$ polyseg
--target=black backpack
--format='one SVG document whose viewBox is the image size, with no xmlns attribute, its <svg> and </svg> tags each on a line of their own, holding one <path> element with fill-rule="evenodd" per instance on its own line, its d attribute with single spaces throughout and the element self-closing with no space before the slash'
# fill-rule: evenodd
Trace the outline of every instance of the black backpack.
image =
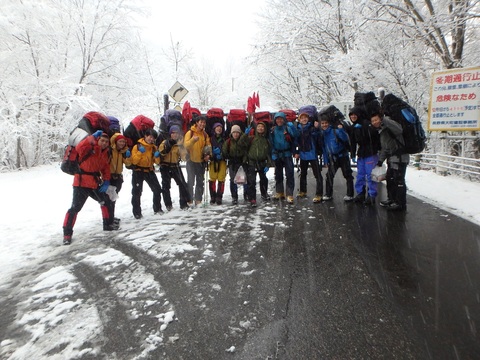
<svg viewBox="0 0 480 360">
<path fill-rule="evenodd" d="M 358 108 L 366 114 L 369 120 L 372 113 L 378 113 L 381 109 L 381 105 L 374 92 L 368 92 L 364 93 L 360 92 L 356 92 L 354 95 L 354 107 Z"/>
<path fill-rule="evenodd" d="M 393 94 L 386 94 L 381 105 L 384 115 L 388 116 L 393 120 L 397 122 L 402 126 L 403 132 L 402 132 L 405 144 L 404 147 L 405 152 L 409 154 L 414 154 L 424 151 L 426 144 L 426 136 L 420 120 L 414 108 L 404 101 Z"/>
</svg>

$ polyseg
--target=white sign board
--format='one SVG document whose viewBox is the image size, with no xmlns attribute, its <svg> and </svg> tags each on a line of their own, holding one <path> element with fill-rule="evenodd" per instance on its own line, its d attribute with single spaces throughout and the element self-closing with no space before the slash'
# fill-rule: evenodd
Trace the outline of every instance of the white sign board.
<svg viewBox="0 0 480 360">
<path fill-rule="evenodd" d="M 428 131 L 476 131 L 480 130 L 480 67 L 473 68 L 453 69 L 433 73 L 431 82 L 429 107 L 428 116 Z"/>
<path fill-rule="evenodd" d="M 185 96 L 188 92 L 188 90 L 182 85 L 177 81 L 169 90 L 168 92 L 171 97 L 177 102 L 180 102 Z"/>
</svg>

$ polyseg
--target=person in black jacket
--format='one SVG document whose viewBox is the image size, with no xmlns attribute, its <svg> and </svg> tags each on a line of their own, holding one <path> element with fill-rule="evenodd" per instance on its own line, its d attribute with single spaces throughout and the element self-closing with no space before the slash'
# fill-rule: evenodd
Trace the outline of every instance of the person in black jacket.
<svg viewBox="0 0 480 360">
<path fill-rule="evenodd" d="M 377 194 L 377 182 L 373 181 L 371 177 L 371 173 L 378 161 L 378 154 L 380 147 L 380 140 L 378 131 L 372 127 L 369 120 L 361 109 L 354 107 L 349 111 L 349 117 L 352 123 L 353 135 L 355 145 L 352 152 L 357 158 L 357 174 L 355 184 L 355 189 L 357 194 L 353 201 L 367 205 L 374 205 Z"/>
</svg>

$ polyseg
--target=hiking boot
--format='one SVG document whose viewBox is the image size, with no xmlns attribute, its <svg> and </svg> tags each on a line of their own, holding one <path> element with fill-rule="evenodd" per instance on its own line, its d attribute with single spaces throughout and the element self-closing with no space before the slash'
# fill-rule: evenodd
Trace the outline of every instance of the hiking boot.
<svg viewBox="0 0 480 360">
<path fill-rule="evenodd" d="M 63 240 L 63 245 L 69 245 L 71 244 L 72 236 L 70 235 L 64 235 Z"/>
<path fill-rule="evenodd" d="M 142 214 L 134 214 L 134 218 L 137 219 L 141 219 L 142 218 Z"/>
<path fill-rule="evenodd" d="M 256 207 L 257 205 L 256 200 L 251 200 L 250 203 L 251 207 Z"/>
<path fill-rule="evenodd" d="M 322 200 L 325 201 L 330 201 L 334 198 L 331 196 L 326 195 L 324 196 L 323 196 Z"/>
<path fill-rule="evenodd" d="M 347 195 L 345 196 L 344 196 L 343 200 L 346 202 L 351 202 L 355 199 L 353 198 L 355 197 Z"/>
<path fill-rule="evenodd" d="M 113 223 L 111 224 L 104 224 L 103 226 L 103 230 L 106 231 L 114 231 L 119 229 L 119 225 L 113 224 Z"/>
<path fill-rule="evenodd" d="M 297 194 L 297 198 L 305 198 L 307 197 L 307 193 L 305 192 L 300 192 Z"/>
<path fill-rule="evenodd" d="M 320 203 L 322 200 L 322 196 L 320 195 L 316 195 L 313 199 L 313 203 Z"/>
<path fill-rule="evenodd" d="M 201 205 L 202 203 L 202 201 L 200 200 L 195 200 L 195 206 Z"/>
<path fill-rule="evenodd" d="M 287 196 L 287 202 L 288 204 L 292 204 L 294 203 L 294 199 L 293 196 Z"/>
<path fill-rule="evenodd" d="M 364 203 L 365 201 L 365 193 L 361 192 L 363 193 L 356 194 L 358 195 L 353 199 L 354 202 L 359 203 Z"/>
<path fill-rule="evenodd" d="M 217 198 L 216 200 L 216 204 L 218 205 L 222 205 L 222 199 L 221 198 Z"/>
<path fill-rule="evenodd" d="M 274 200 L 278 200 L 285 199 L 285 197 L 284 193 L 276 193 L 273 198 Z"/>
<path fill-rule="evenodd" d="M 406 205 L 400 205 L 400 204 L 396 202 L 392 202 L 389 206 L 386 207 L 387 210 L 392 211 L 405 211 L 406 209 Z"/>
<path fill-rule="evenodd" d="M 159 210 L 155 212 L 154 211 L 154 215 L 163 215 L 164 213 L 165 212 L 161 209 Z"/>
<path fill-rule="evenodd" d="M 216 203 L 216 199 L 215 198 L 211 198 L 210 200 L 210 204 L 213 205 Z"/>
<path fill-rule="evenodd" d="M 167 206 L 166 209 L 168 211 L 172 211 L 173 207 L 174 206 Z"/>
<path fill-rule="evenodd" d="M 270 196 L 268 195 L 260 197 L 262 198 L 262 201 L 266 202 L 271 200 Z"/>
<path fill-rule="evenodd" d="M 380 206 L 385 207 L 387 207 L 391 205 L 394 201 L 389 199 L 382 201 L 380 201 Z"/>
<path fill-rule="evenodd" d="M 367 196 L 367 197 L 364 202 L 364 204 L 368 206 L 375 205 L 375 197 Z"/>
<path fill-rule="evenodd" d="M 113 223 L 118 225 L 119 223 L 120 225 L 121 219 L 114 217 L 113 222 Z"/>
<path fill-rule="evenodd" d="M 238 205 L 238 199 L 232 199 L 232 205 Z"/>
</svg>

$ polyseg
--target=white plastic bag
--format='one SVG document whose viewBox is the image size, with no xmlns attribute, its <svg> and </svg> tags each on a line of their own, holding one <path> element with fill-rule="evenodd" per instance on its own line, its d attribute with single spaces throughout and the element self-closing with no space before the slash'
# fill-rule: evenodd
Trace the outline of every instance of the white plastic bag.
<svg viewBox="0 0 480 360">
<path fill-rule="evenodd" d="M 246 184 L 247 180 L 245 171 L 242 166 L 240 166 L 235 175 L 234 179 L 234 183 L 238 185 L 241 185 Z"/>
<path fill-rule="evenodd" d="M 118 193 L 116 191 L 116 186 L 109 185 L 107 190 L 106 193 L 109 197 L 111 201 L 116 201 L 118 198 Z"/>
<path fill-rule="evenodd" d="M 386 175 L 387 169 L 385 165 L 383 163 L 381 167 L 377 166 L 372 170 L 371 175 L 372 180 L 376 182 L 380 182 L 386 179 Z"/>
</svg>

